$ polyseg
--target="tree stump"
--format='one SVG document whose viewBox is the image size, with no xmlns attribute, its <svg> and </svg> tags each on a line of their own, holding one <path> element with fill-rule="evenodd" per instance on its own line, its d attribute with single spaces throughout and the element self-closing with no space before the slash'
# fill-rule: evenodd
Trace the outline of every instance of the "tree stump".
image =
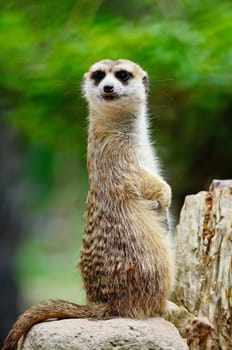
<svg viewBox="0 0 232 350">
<path fill-rule="evenodd" d="M 212 342 L 212 338 L 196 337 L 188 335 L 189 348 L 192 350 L 209 350 L 218 349 L 227 350 L 232 349 L 232 180 L 225 181 L 215 180 L 210 187 L 210 191 L 187 196 L 182 209 L 179 223 L 176 229 L 176 249 L 177 271 L 176 287 L 173 298 L 178 305 L 183 305 L 192 315 L 207 317 L 212 324 L 215 330 L 215 341 Z"/>
</svg>

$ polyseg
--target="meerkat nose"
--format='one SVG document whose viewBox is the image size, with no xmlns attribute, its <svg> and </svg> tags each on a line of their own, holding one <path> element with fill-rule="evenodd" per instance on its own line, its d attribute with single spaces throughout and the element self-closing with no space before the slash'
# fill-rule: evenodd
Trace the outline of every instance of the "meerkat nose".
<svg viewBox="0 0 232 350">
<path fill-rule="evenodd" d="M 103 88 L 104 92 L 107 93 L 113 93 L 114 91 L 114 87 L 111 85 L 105 85 Z"/>
</svg>

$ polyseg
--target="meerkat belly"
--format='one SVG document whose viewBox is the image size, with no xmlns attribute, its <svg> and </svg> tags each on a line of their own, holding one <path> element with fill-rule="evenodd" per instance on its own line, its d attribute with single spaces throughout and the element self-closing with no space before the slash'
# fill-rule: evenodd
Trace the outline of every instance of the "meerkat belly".
<svg viewBox="0 0 232 350">
<path fill-rule="evenodd" d="M 79 264 L 81 269 L 88 300 L 94 302 L 109 302 L 115 315 L 141 318 L 151 316 L 162 312 L 164 307 L 161 298 L 162 293 L 162 299 L 166 286 L 166 279 L 169 273 L 167 264 L 160 262 L 160 253 L 155 244 L 149 244 L 149 240 L 144 237 L 152 228 L 144 226 L 144 221 L 137 217 L 136 224 L 128 209 L 128 203 L 124 206 L 116 207 L 115 202 L 113 207 L 102 209 L 93 208 L 92 205 L 88 208 L 87 217 L 87 223 L 80 262 Z M 157 243 L 162 246 L 162 241 Z M 96 203 L 96 199 L 90 203 Z"/>
</svg>

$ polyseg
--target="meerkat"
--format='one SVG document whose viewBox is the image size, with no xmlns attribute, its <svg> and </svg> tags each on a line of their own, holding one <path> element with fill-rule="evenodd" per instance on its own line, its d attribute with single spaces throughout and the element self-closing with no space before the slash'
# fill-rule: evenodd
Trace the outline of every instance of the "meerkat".
<svg viewBox="0 0 232 350">
<path fill-rule="evenodd" d="M 79 263 L 87 298 L 87 305 L 80 305 L 60 300 L 48 300 L 31 307 L 20 316 L 5 340 L 2 350 L 11 350 L 15 348 L 19 339 L 35 324 L 49 318 L 90 318 L 101 319 L 113 317 L 127 317 L 141 319 L 165 313 L 166 302 L 174 282 L 174 260 L 169 238 L 166 220 L 171 201 L 171 189 L 162 177 L 158 160 L 149 139 L 147 109 L 148 85 L 148 74 L 137 64 L 126 59 L 112 60 L 106 59 L 92 65 L 84 76 L 82 88 L 89 107 L 87 164 L 89 177 L 89 189 L 87 199 L 87 209 L 85 217 L 85 230 Z"/>
</svg>

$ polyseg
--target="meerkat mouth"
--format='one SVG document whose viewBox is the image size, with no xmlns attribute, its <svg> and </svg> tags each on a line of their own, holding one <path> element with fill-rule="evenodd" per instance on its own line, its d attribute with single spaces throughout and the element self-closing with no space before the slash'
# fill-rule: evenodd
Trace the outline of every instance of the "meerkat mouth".
<svg viewBox="0 0 232 350">
<path fill-rule="evenodd" d="M 120 99 L 120 96 L 119 95 L 114 93 L 115 94 L 103 94 L 101 97 L 106 101 L 112 101 Z"/>
<path fill-rule="evenodd" d="M 127 98 L 129 96 L 126 94 L 120 94 L 120 95 L 115 93 L 109 94 L 109 93 L 107 94 L 103 94 L 99 97 L 102 97 L 100 98 L 106 101 L 115 101 L 121 99 Z"/>
</svg>

